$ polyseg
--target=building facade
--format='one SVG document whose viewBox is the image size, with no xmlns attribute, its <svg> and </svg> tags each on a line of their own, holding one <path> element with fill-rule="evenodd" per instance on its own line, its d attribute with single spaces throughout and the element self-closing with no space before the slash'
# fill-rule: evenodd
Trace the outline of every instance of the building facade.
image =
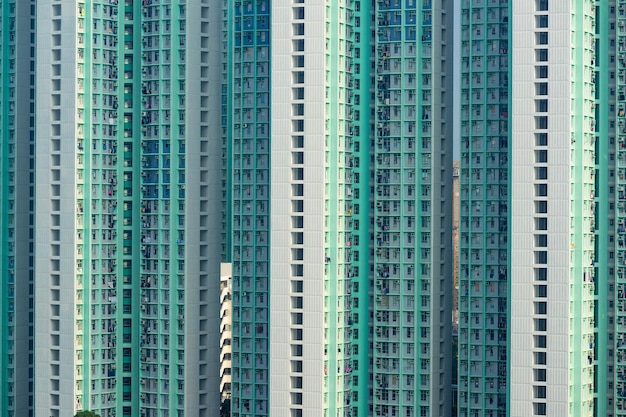
<svg viewBox="0 0 626 417">
<path fill-rule="evenodd" d="M 0 365 L 2 372 L 0 387 L 0 408 L 6 416 L 24 416 L 33 415 L 30 406 L 33 400 L 33 360 L 34 332 L 31 318 L 33 314 L 33 260 L 34 170 L 33 162 L 34 126 L 34 88 L 33 81 L 35 72 L 34 15 L 34 1 L 5 1 L 0 4 L 0 30 L 2 42 L 0 48 L 0 127 L 1 143 L 0 162 L 2 169 L 0 176 L 2 208 L 0 216 L 0 228 L 2 235 L 2 244 L 0 252 L 0 310 L 2 314 L 0 333 L 4 342 L 0 348 Z"/>
<path fill-rule="evenodd" d="M 451 416 L 453 268 L 458 266 L 458 416 L 626 415 L 624 195 L 626 180 L 626 2 L 619 0 L 460 0 L 459 25 L 453 24 L 452 0 L 241 1 L 129 0 L 9 0 L 1 2 L 2 213 L 1 292 L 2 327 L 0 409 L 11 415 L 66 416 L 87 408 L 106 416 L 218 416 L 220 401 L 230 397 L 232 416 Z M 453 225 L 453 96 L 460 100 L 459 224 Z M 453 259 L 453 232 L 458 225 L 459 260 Z M 458 89 L 452 87 L 454 65 L 460 70 Z M 456 29 L 461 43 L 452 45 Z"/>
<path fill-rule="evenodd" d="M 594 381 L 597 366 L 595 362 L 596 326 L 595 283 L 596 279 L 595 206 L 607 201 L 607 195 L 596 197 L 596 146 L 595 3 L 584 1 L 566 4 L 550 1 L 527 5 L 511 3 L 511 112 L 516 116 L 510 120 L 510 203 L 509 336 L 509 380 L 510 386 L 509 411 L 516 415 L 595 415 L 594 403 L 598 394 Z"/>
<path fill-rule="evenodd" d="M 220 233 L 219 185 L 221 138 L 212 133 L 219 124 L 219 97 L 209 91 L 219 88 L 219 8 L 206 1 L 55 1 L 37 3 L 37 57 L 36 108 L 36 233 L 35 328 L 48 339 L 35 346 L 34 415 L 67 416 L 86 408 L 104 416 L 163 416 L 212 415 L 219 413 L 219 291 Z"/>
<path fill-rule="evenodd" d="M 232 273 L 230 264 L 225 264 L 221 265 L 220 284 L 220 378 L 220 398 L 222 407 L 229 407 L 224 403 L 230 402 L 231 390 L 231 363 L 232 349 L 231 351 L 232 337 L 231 329 L 232 321 L 232 284 L 231 286 Z"/>
<path fill-rule="evenodd" d="M 446 9 L 445 2 L 378 1 L 376 5 L 376 87 L 376 126 L 373 133 L 375 162 L 373 169 L 374 203 L 374 268 L 373 339 L 374 415 L 449 415 L 451 400 L 451 371 L 452 345 L 451 341 L 453 256 L 452 251 L 452 129 L 451 109 L 452 55 L 451 34 L 444 28 L 452 26 L 453 11 Z"/>
<path fill-rule="evenodd" d="M 350 2 L 329 1 L 312 4 L 292 0 L 268 1 L 224 2 L 223 43 L 225 51 L 223 77 L 225 179 L 224 204 L 230 216 L 224 220 L 227 258 L 233 263 L 232 296 L 232 416 L 371 415 L 450 415 L 451 347 L 451 256 L 452 202 L 445 196 L 452 191 L 452 123 L 444 117 L 451 104 L 452 63 L 451 32 L 452 13 L 443 4 L 410 1 Z"/>
<path fill-rule="evenodd" d="M 623 385 L 620 374 L 622 324 L 620 320 L 619 277 L 622 270 L 620 234 L 619 160 L 621 111 L 619 21 L 624 12 L 622 2 L 592 1 L 557 2 L 550 0 L 522 1 L 461 1 L 461 217 L 459 363 L 459 416 L 623 415 Z"/>
<path fill-rule="evenodd" d="M 509 1 L 475 2 L 468 0 L 461 3 L 461 63 L 460 102 L 461 106 L 460 149 L 460 223 L 458 369 L 458 409 L 461 416 L 485 415 L 502 417 L 506 415 L 507 387 L 508 229 L 508 162 L 509 130 L 508 126 L 509 90 Z"/>
</svg>

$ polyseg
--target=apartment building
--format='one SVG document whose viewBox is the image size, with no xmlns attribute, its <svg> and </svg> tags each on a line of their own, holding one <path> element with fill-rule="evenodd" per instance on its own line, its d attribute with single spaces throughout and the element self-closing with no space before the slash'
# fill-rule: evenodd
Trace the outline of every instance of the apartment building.
<svg viewBox="0 0 626 417">
<path fill-rule="evenodd" d="M 36 32 L 37 54 L 35 164 L 35 271 L 35 327 L 43 339 L 35 345 L 34 415 L 65 416 L 87 408 L 103 416 L 150 416 L 217 415 L 219 408 L 219 293 L 220 240 L 220 184 L 212 179 L 220 177 L 221 138 L 214 133 L 220 124 L 219 97 L 210 91 L 219 88 L 219 8 L 207 1 L 77 1 L 57 0 L 37 3 Z"/>
<path fill-rule="evenodd" d="M 451 13 L 442 2 L 418 1 L 341 2 L 261 1 L 224 2 L 223 47 L 224 162 L 225 239 L 228 258 L 233 263 L 232 296 L 232 416 L 372 415 L 448 415 L 451 396 L 451 286 L 452 268 L 451 235 L 452 203 L 446 195 L 452 192 L 452 123 L 445 116 L 452 99 Z"/>
<path fill-rule="evenodd" d="M 561 2 L 546 0 L 519 2 L 493 0 L 481 2 L 461 1 L 461 223 L 459 357 L 459 416 L 619 415 L 623 406 L 619 369 L 621 337 L 618 301 L 613 312 L 615 286 L 620 274 L 619 247 L 614 242 L 619 231 L 619 202 L 615 200 L 615 167 L 616 134 L 619 100 L 616 52 L 620 14 L 624 14 L 622 2 L 592 1 Z"/>
<path fill-rule="evenodd" d="M 6 416 L 25 416 L 32 415 L 30 408 L 32 401 L 34 332 L 31 318 L 33 313 L 33 259 L 34 171 L 33 160 L 34 128 L 34 91 L 33 80 L 35 75 L 34 17 L 34 1 L 5 1 L 0 9 L 1 24 L 0 71 L 1 144 L 0 161 L 3 168 L 0 176 L 2 207 L 0 218 L 2 241 L 0 252 L 0 309 L 3 318 L 0 325 L 0 334 L 4 342 L 0 348 L 0 365 L 2 372 L 0 387 L 0 408 Z"/>
<path fill-rule="evenodd" d="M 451 400 L 451 323 L 453 262 L 452 251 L 452 102 L 452 49 L 451 40 L 452 16 L 451 3 L 424 1 L 416 2 L 380 1 L 376 8 L 376 100 L 375 104 L 376 116 L 373 180 L 375 209 L 373 215 L 375 236 L 374 243 L 374 264 L 373 343 L 374 407 L 375 415 L 449 415 Z"/>
</svg>

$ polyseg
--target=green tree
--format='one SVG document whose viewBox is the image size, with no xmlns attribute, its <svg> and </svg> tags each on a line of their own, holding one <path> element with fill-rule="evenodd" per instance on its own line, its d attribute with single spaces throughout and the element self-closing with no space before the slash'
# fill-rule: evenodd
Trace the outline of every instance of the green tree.
<svg viewBox="0 0 626 417">
<path fill-rule="evenodd" d="M 101 416 L 92 411 L 86 410 L 82 410 L 84 411 L 78 411 L 75 415 L 74 417 L 99 417 Z"/>
<path fill-rule="evenodd" d="M 220 408 L 220 417 L 229 417 L 230 415 L 230 405 L 231 401 L 230 398 L 227 398 L 222 401 Z"/>
</svg>

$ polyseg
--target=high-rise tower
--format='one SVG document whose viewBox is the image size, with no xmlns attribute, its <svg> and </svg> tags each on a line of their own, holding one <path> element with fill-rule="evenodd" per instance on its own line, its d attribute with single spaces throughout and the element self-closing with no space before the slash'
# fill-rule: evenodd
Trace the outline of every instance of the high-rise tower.
<svg viewBox="0 0 626 417">
<path fill-rule="evenodd" d="M 460 97 L 461 109 L 460 214 L 459 341 L 458 407 L 460 416 L 488 415 L 501 417 L 505 415 L 506 405 L 507 379 L 508 217 L 509 75 L 509 1 L 477 2 L 466 0 L 461 3 L 461 69 Z"/>
<path fill-rule="evenodd" d="M 374 240 L 373 245 L 374 300 L 372 304 L 374 399 L 374 415 L 446 415 L 450 414 L 452 290 L 453 263 L 452 250 L 452 58 L 451 34 L 445 29 L 452 26 L 452 10 L 446 9 L 446 2 L 381 0 L 376 3 L 375 75 L 376 81 L 375 120 L 373 153 L 375 160 L 372 171 Z"/>
<path fill-rule="evenodd" d="M 613 284 L 611 212 L 614 205 L 610 175 L 613 171 L 609 148 L 615 141 L 609 126 L 615 110 L 614 68 L 615 56 L 609 45 L 614 45 L 615 3 L 586 1 L 562 2 L 543 0 L 524 2 L 502 1 L 478 2 L 467 0 L 461 3 L 461 228 L 459 358 L 459 416 L 613 415 L 611 385 L 613 346 L 609 314 Z"/>
<path fill-rule="evenodd" d="M 508 333 L 509 349 L 509 414 L 514 415 L 594 415 L 594 392 L 596 311 L 595 289 L 597 248 L 595 244 L 596 204 L 607 202 L 607 196 L 596 197 L 596 77 L 595 2 L 581 1 L 570 4 L 552 1 L 538 1 L 533 4 L 511 3 L 510 102 L 511 117 L 509 128 L 510 171 L 509 178 L 509 307 Z"/>
<path fill-rule="evenodd" d="M 219 123 L 219 97 L 209 91 L 219 89 L 219 9 L 204 1 L 76 1 L 58 0 L 37 4 L 36 183 L 36 333 L 47 339 L 36 346 L 35 415 L 72 416 L 76 410 L 91 409 L 103 416 L 160 416 L 217 415 L 219 404 L 219 238 L 219 211 L 221 138 L 215 132 Z"/>
<path fill-rule="evenodd" d="M 34 87 L 35 67 L 34 22 L 35 10 L 34 1 L 2 1 L 0 5 L 0 136 L 0 165 L 2 169 L 0 176 L 0 198 L 2 205 L 0 212 L 0 229 L 2 245 L 0 251 L 0 310 L 2 317 L 0 324 L 0 332 L 3 342 L 0 348 L 0 365 L 2 372 L 0 379 L 0 409 L 4 416 L 32 416 L 33 353 L 34 335 L 32 318 L 33 312 L 33 260 L 34 168 L 33 164 L 34 124 Z"/>
<path fill-rule="evenodd" d="M 247 0 L 224 3 L 224 65 L 223 78 L 225 179 L 226 249 L 233 266 L 232 371 L 232 411 L 234 416 L 368 415 L 449 415 L 451 362 L 450 345 L 452 256 L 451 247 L 451 182 L 452 156 L 451 123 L 445 110 L 451 109 L 452 55 L 451 41 L 452 13 L 442 3 L 429 1 L 321 2 Z"/>
</svg>

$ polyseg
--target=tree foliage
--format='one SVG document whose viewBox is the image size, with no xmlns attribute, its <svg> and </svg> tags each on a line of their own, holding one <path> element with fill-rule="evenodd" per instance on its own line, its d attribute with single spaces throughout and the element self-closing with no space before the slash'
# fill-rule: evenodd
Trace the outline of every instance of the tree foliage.
<svg viewBox="0 0 626 417">
<path fill-rule="evenodd" d="M 86 410 L 82 410 L 84 411 L 78 411 L 75 415 L 74 417 L 99 417 L 101 416 L 92 411 Z"/>
<path fill-rule="evenodd" d="M 231 400 L 228 398 L 222 401 L 220 408 L 220 417 L 229 417 L 230 415 L 230 406 Z"/>
</svg>

